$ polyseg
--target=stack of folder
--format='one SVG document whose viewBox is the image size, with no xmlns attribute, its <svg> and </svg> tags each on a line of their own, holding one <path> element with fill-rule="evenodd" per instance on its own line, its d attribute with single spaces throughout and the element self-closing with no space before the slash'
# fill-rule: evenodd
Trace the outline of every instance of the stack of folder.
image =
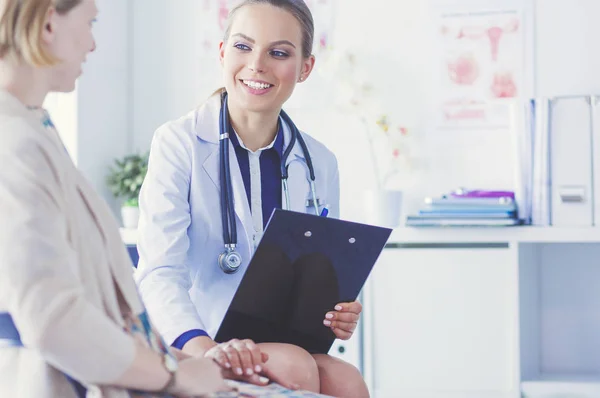
<svg viewBox="0 0 600 398">
<path fill-rule="evenodd" d="M 505 191 L 468 191 L 461 190 L 436 198 L 425 198 L 424 207 L 420 209 L 418 215 L 407 216 L 406 226 L 432 227 L 453 226 L 469 227 L 474 226 L 512 226 L 520 224 L 517 208 L 513 192 Z"/>
</svg>

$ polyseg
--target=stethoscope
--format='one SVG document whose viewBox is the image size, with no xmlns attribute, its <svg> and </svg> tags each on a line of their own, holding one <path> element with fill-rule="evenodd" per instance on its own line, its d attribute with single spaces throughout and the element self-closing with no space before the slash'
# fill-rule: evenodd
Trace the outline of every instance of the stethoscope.
<svg viewBox="0 0 600 398">
<path fill-rule="evenodd" d="M 218 257 L 218 263 L 223 272 L 230 274 L 237 272 L 242 262 L 242 258 L 236 249 L 237 243 L 237 234 L 229 158 L 229 142 L 232 129 L 229 117 L 227 103 L 227 93 L 223 93 L 219 120 L 220 126 L 219 144 L 220 158 L 220 184 L 221 188 L 220 195 L 221 214 L 223 229 L 223 237 L 225 249 Z M 282 188 L 286 199 L 286 210 L 290 210 L 290 199 L 288 185 L 288 170 L 286 162 L 297 140 L 301 147 L 308 167 L 310 178 L 309 182 L 315 214 L 319 213 L 315 182 L 315 175 L 311 157 L 305 142 L 292 120 L 282 109 L 279 115 L 291 130 L 291 137 L 290 142 L 283 154 L 281 161 Z"/>
</svg>

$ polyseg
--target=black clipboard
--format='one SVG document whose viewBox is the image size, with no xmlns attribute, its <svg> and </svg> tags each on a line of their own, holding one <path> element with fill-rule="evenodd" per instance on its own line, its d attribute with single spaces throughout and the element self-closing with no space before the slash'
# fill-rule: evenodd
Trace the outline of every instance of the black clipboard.
<svg viewBox="0 0 600 398">
<path fill-rule="evenodd" d="M 338 303 L 355 301 L 391 233 L 391 229 L 323 217 L 302 213 L 275 209 L 268 223 L 263 236 L 226 313 L 215 338 L 218 343 L 234 339 L 251 339 L 258 343 L 269 342 L 287 343 L 299 346 L 311 353 L 327 353 L 336 338 L 332 331 L 323 325 L 324 315 Z"/>
</svg>

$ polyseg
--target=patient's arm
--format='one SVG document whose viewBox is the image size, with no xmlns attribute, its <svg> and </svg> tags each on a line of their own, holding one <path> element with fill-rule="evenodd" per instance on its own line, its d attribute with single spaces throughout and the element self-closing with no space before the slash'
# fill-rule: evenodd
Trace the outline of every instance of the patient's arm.
<svg viewBox="0 0 600 398">
<path fill-rule="evenodd" d="M 178 361 L 181 361 L 192 357 L 193 356 L 189 355 L 178 349 L 173 347 L 171 347 L 170 350 L 174 356 L 175 356 Z"/>
</svg>

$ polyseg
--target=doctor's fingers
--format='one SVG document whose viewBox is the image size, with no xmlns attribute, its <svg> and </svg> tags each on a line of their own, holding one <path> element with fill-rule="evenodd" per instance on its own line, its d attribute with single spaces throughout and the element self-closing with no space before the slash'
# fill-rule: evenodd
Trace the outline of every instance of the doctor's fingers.
<svg viewBox="0 0 600 398">
<path fill-rule="evenodd" d="M 336 337 L 342 340 L 348 340 L 351 338 L 356 327 L 356 324 L 354 324 L 354 328 L 348 328 L 353 330 L 346 330 L 345 328 L 349 326 L 344 326 L 344 329 L 339 327 L 333 327 L 331 328 Z"/>
<path fill-rule="evenodd" d="M 332 324 L 337 321 L 337 322 L 356 323 L 359 319 L 359 315 L 355 313 L 347 312 L 330 312 L 325 315 L 324 324 L 327 326 L 332 326 L 327 323 L 328 320 Z"/>
<path fill-rule="evenodd" d="M 263 356 L 259 347 L 256 343 L 249 339 L 245 339 L 236 344 L 239 346 L 245 347 L 245 352 L 247 352 L 250 356 L 252 363 L 249 368 L 246 368 L 246 374 L 251 376 L 254 372 L 259 373 L 263 372 L 264 364 L 265 360 L 263 360 Z M 253 372 L 248 373 L 248 369 L 252 370 Z"/>
<path fill-rule="evenodd" d="M 350 338 L 356 329 L 358 323 L 354 322 L 345 322 L 335 321 L 330 323 L 332 325 L 325 325 L 330 327 L 334 333 L 338 338 L 346 340 Z"/>
<path fill-rule="evenodd" d="M 227 360 L 231 366 L 232 372 L 238 376 L 244 375 L 243 366 L 241 360 L 237 351 L 234 347 L 226 343 L 227 344 L 220 345 L 218 351 L 221 351 L 226 356 Z M 226 370 L 229 367 L 225 366 Z"/>
<path fill-rule="evenodd" d="M 335 310 L 340 312 L 349 313 L 360 314 L 362 311 L 362 304 L 357 301 L 353 301 L 355 302 L 341 303 L 340 303 L 335 306 Z"/>
<path fill-rule="evenodd" d="M 217 346 L 209 351 L 206 356 L 212 359 L 222 368 L 225 369 L 231 369 L 232 367 L 230 360 L 227 354 L 222 348 Z"/>
<path fill-rule="evenodd" d="M 237 340 L 231 340 L 230 345 L 237 351 L 244 374 L 248 376 L 252 376 L 256 371 L 257 365 L 262 372 L 262 363 L 261 359 L 260 350 L 252 341 L 248 340 L 241 341 Z"/>
</svg>

